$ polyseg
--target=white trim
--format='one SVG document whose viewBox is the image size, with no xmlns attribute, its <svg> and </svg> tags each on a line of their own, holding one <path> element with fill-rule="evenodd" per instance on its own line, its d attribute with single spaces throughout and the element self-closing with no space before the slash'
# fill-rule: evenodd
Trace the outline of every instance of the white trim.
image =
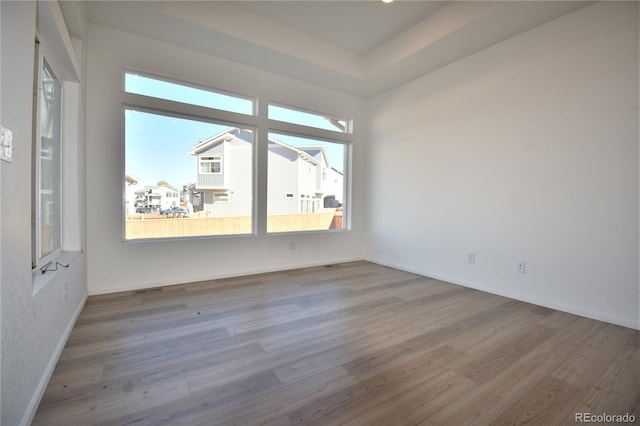
<svg viewBox="0 0 640 426">
<path fill-rule="evenodd" d="M 80 81 L 81 71 L 80 64 L 77 57 L 62 14 L 58 1 L 39 1 L 37 6 L 38 8 L 38 32 L 40 36 L 40 40 L 46 51 L 55 55 L 55 58 L 50 59 L 55 63 L 51 66 L 56 73 L 59 80 L 76 81 Z"/>
<path fill-rule="evenodd" d="M 346 263 L 366 260 L 360 257 L 356 258 L 345 258 L 325 260 L 320 262 L 310 262 L 293 265 L 284 265 L 273 267 L 252 269 L 243 271 L 240 273 L 230 273 L 217 276 L 205 275 L 191 277 L 187 280 L 180 280 L 158 281 L 153 283 L 140 286 L 124 286 L 111 288 L 107 291 L 92 292 L 89 288 L 89 295 L 92 296 L 122 292 L 140 290 L 150 288 L 170 286 L 194 282 L 217 280 L 240 277 L 259 274 L 283 272 L 304 268 L 315 267 L 324 265 Z"/>
<path fill-rule="evenodd" d="M 320 119 L 331 119 L 344 122 L 345 131 L 340 131 L 334 124 L 335 129 L 327 129 L 308 124 L 304 124 L 294 121 L 281 121 L 268 116 L 267 118 L 273 122 L 293 124 L 295 125 L 302 126 L 314 129 L 326 130 L 333 133 L 344 134 L 352 134 L 351 123 L 352 119 L 337 116 L 337 115 L 320 112 L 301 107 L 270 101 L 268 103 L 268 107 L 274 107 L 300 113 L 314 116 Z"/>
<path fill-rule="evenodd" d="M 217 111 L 228 112 L 236 114 L 255 116 L 255 107 L 257 100 L 255 96 L 237 93 L 230 91 L 211 87 L 193 82 L 181 80 L 169 77 L 165 77 L 154 73 L 136 70 L 132 68 L 126 68 L 124 71 L 122 90 L 126 93 L 142 96 L 182 103 L 181 101 L 177 101 L 164 97 L 160 94 L 156 95 L 148 95 L 132 91 L 126 91 L 126 76 L 130 75 L 134 77 L 139 77 L 183 87 L 186 89 L 192 89 L 210 93 L 211 94 L 234 98 L 238 100 L 243 100 L 251 102 L 251 113 L 243 113 L 217 107 L 197 104 L 189 104 Z"/>
<path fill-rule="evenodd" d="M 496 295 L 556 310 L 591 319 L 621 326 L 637 330 L 640 330 L 640 324 L 637 319 L 618 316 L 603 315 L 600 313 L 585 309 L 578 306 L 559 303 L 555 303 L 533 297 L 524 297 L 507 292 L 497 291 L 484 284 L 463 280 L 453 277 L 396 264 L 371 258 L 365 258 L 364 260 L 408 272 L 458 285 Z"/>
<path fill-rule="evenodd" d="M 30 400 L 22 419 L 19 424 L 26 426 L 31 424 L 34 418 L 41 400 L 64 348 L 74 326 L 89 296 L 85 294 L 75 311 L 68 324 L 52 355 Z"/>
</svg>

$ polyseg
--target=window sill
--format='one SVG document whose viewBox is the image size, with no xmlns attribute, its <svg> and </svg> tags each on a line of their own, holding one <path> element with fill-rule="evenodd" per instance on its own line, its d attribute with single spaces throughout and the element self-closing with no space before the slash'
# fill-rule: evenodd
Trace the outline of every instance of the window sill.
<svg viewBox="0 0 640 426">
<path fill-rule="evenodd" d="M 32 269 L 32 296 L 34 296 L 40 292 L 47 284 L 55 279 L 63 271 L 68 268 L 64 266 L 70 266 L 82 253 L 82 251 L 70 251 L 66 252 L 62 252 L 51 261 L 51 265 L 47 271 L 43 273 L 42 270 L 42 266 Z M 58 264 L 57 271 L 55 265 Z"/>
</svg>

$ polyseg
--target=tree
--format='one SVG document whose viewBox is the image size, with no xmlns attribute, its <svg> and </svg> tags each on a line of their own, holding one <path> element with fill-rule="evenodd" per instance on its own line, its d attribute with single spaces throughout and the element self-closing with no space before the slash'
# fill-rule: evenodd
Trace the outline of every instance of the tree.
<svg viewBox="0 0 640 426">
<path fill-rule="evenodd" d="M 161 180 L 157 182 L 157 186 L 171 187 L 171 186 L 168 182 L 164 180 Z"/>
</svg>

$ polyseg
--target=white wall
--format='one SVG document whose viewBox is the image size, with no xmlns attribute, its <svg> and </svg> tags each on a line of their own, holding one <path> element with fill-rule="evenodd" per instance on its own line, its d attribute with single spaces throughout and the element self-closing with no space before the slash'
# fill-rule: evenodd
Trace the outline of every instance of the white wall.
<svg viewBox="0 0 640 426">
<path fill-rule="evenodd" d="M 607 2 L 594 4 L 503 42 L 375 98 L 367 103 L 368 146 L 367 179 L 368 240 L 366 258 L 379 262 L 507 296 L 639 329 L 638 260 L 638 2 Z M 516 261 L 526 260 L 526 274 L 515 273 Z M 476 264 L 467 264 L 467 252 L 475 252 Z"/>
<path fill-rule="evenodd" d="M 361 100 L 287 78 L 135 35 L 92 24 L 89 28 L 87 134 L 87 228 L 88 278 L 89 294 L 95 294 L 289 268 L 362 258 L 362 180 L 358 171 L 362 171 L 359 135 L 364 108 Z M 257 237 L 222 238 L 122 243 L 122 209 L 112 207 L 121 205 L 123 176 L 121 100 L 122 74 L 125 66 L 236 92 L 259 96 L 263 108 L 269 100 L 355 118 L 354 150 L 356 154 L 353 182 L 354 201 L 352 210 L 353 229 L 349 232 L 268 236 L 262 231 Z M 267 207 L 264 190 L 258 200 L 260 209 Z M 266 220 L 258 224 L 264 229 Z M 266 131 L 261 136 L 266 139 Z"/>
<path fill-rule="evenodd" d="M 32 291 L 31 249 L 31 172 L 32 150 L 32 91 L 34 68 L 34 48 L 36 24 L 36 6 L 34 2 L 4 2 L 0 3 L 1 12 L 1 46 L 2 53 L 1 74 L 2 82 L 0 122 L 14 131 L 13 163 L 0 162 L 1 182 L 0 190 L 2 209 L 0 228 L 1 232 L 1 331 L 2 335 L 1 346 L 1 425 L 27 424 L 33 415 L 69 331 L 86 295 L 85 268 L 84 255 L 79 255 L 69 268 L 49 275 L 50 281 L 35 295 Z M 82 213 L 76 193 L 74 216 L 82 222 Z M 67 300 L 63 296 L 63 281 L 68 283 Z M 80 147 L 76 157 L 83 158 Z"/>
</svg>

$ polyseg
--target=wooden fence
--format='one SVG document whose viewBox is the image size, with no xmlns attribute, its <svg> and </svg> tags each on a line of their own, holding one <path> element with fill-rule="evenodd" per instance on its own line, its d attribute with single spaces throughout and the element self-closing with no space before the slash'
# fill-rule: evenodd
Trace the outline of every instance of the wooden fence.
<svg viewBox="0 0 640 426">
<path fill-rule="evenodd" d="M 127 240 L 157 238 L 189 237 L 213 235 L 229 235 L 248 234 L 252 232 L 252 220 L 250 216 L 213 218 L 198 216 L 194 216 L 187 218 L 169 218 L 158 215 L 128 215 L 125 224 Z M 272 215 L 267 217 L 267 231 L 272 233 L 281 232 L 338 229 L 342 228 L 342 212 L 334 209 L 326 209 L 320 213 L 280 215 Z"/>
</svg>

